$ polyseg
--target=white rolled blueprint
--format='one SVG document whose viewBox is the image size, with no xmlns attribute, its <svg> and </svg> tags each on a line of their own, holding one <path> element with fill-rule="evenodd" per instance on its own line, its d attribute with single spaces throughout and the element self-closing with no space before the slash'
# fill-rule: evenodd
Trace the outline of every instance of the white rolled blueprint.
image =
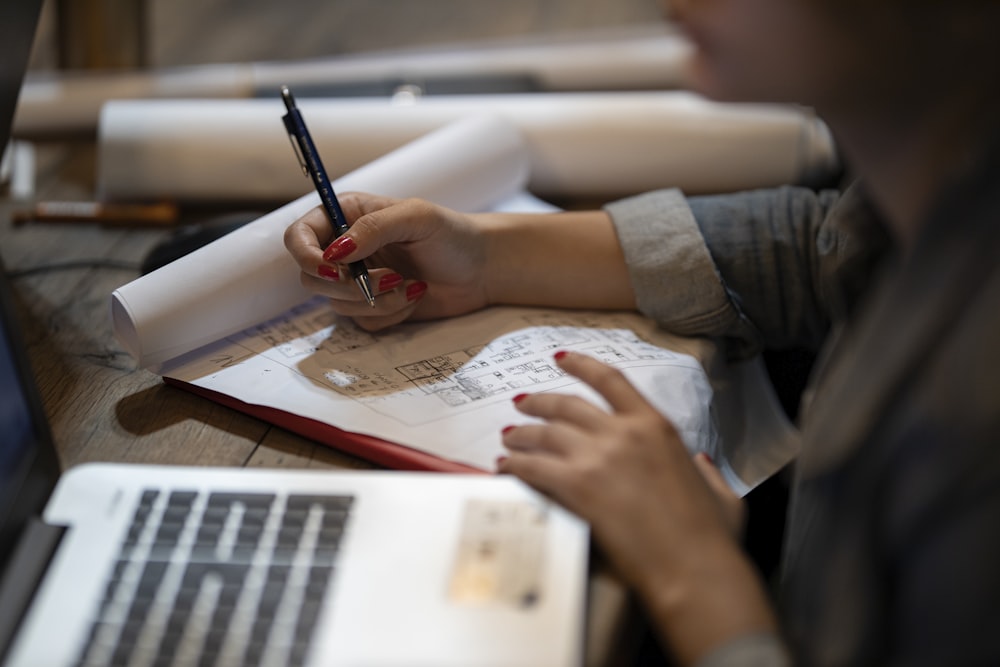
<svg viewBox="0 0 1000 667">
<path fill-rule="evenodd" d="M 667 26 L 640 26 L 631 28 L 480 41 L 473 44 L 444 44 L 439 46 L 353 54 L 294 61 L 215 64 L 121 72 L 28 72 L 13 125 L 15 136 L 36 137 L 94 133 L 103 103 L 115 99 L 209 98 L 251 98 L 277 89 L 282 85 L 320 90 L 397 86 L 401 84 L 429 85 L 434 82 L 454 85 L 487 84 L 492 80 L 526 81 L 539 91 L 600 90 L 634 90 L 680 88 L 687 83 L 686 62 L 691 50 L 689 40 Z"/>
<path fill-rule="evenodd" d="M 633 93 L 570 93 L 415 97 L 402 102 L 382 98 L 302 99 L 299 105 L 331 175 L 343 174 L 428 132 L 468 116 L 491 113 L 505 118 L 524 135 L 530 170 L 528 189 L 542 197 L 607 199 L 665 187 L 679 187 L 690 193 L 722 192 L 798 182 L 813 175 L 831 172 L 838 164 L 833 142 L 824 123 L 808 111 L 786 106 L 717 104 L 685 91 Z M 280 118 L 284 111 L 276 92 L 273 100 L 177 100 L 113 101 L 104 106 L 99 129 L 98 189 L 102 197 L 109 200 L 168 199 L 187 201 L 280 201 L 302 194 L 306 186 L 300 177 Z M 448 159 L 441 152 L 429 160 Z"/>
</svg>

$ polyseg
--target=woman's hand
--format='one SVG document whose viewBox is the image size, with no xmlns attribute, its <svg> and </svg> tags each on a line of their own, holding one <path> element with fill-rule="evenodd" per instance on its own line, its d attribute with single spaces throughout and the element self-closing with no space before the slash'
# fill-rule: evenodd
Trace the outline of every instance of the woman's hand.
<svg viewBox="0 0 1000 667">
<path fill-rule="evenodd" d="M 317 207 L 287 228 L 284 244 L 302 269 L 302 282 L 309 291 L 329 296 L 336 312 L 353 318 L 365 329 L 376 330 L 410 319 L 430 319 L 463 314 L 494 304 L 590 309 L 633 309 L 635 303 L 627 269 L 610 216 L 602 211 L 579 211 L 560 213 L 490 213 L 466 215 L 416 199 L 402 200 L 356 193 L 341 196 L 341 205 L 352 228 L 336 241 L 325 213 Z M 361 258 L 366 261 L 376 298 L 376 308 L 367 306 L 346 265 Z"/>
<path fill-rule="evenodd" d="M 284 236 L 285 246 L 302 269 L 301 281 L 309 291 L 328 296 L 336 312 L 353 318 L 363 329 L 378 330 L 408 319 L 428 319 L 457 315 L 481 308 L 487 303 L 483 276 L 486 248 L 481 231 L 470 217 L 420 200 L 401 200 L 351 192 L 340 197 L 340 203 L 351 227 L 348 233 L 335 240 L 330 222 L 321 208 L 313 209 L 288 227 Z M 376 308 L 369 307 L 351 276 L 348 263 L 362 259 L 366 262 L 376 298 Z"/>
<path fill-rule="evenodd" d="M 507 428 L 502 438 L 511 455 L 501 464 L 501 471 L 515 474 L 589 521 L 598 539 L 630 579 L 637 581 L 662 571 L 684 554 L 678 542 L 700 536 L 720 541 L 731 541 L 733 529 L 720 502 L 694 463 L 671 422 L 649 404 L 618 370 L 584 355 L 564 352 L 556 356 L 557 365 L 594 388 L 609 403 L 612 413 L 579 397 L 552 393 L 521 395 L 514 400 L 518 411 L 546 422 Z M 636 549 L 637 540 L 646 544 L 644 549 Z"/>
<path fill-rule="evenodd" d="M 556 364 L 594 388 L 610 405 L 610 412 L 579 397 L 543 393 L 516 397 L 517 410 L 545 422 L 504 428 L 503 443 L 511 453 L 499 466 L 501 472 L 514 474 L 590 522 L 595 537 L 627 582 L 641 594 L 681 662 L 695 659 L 728 639 L 751 632 L 774 630 L 774 619 L 755 573 L 740 551 L 735 536 L 740 521 L 735 496 L 718 485 L 723 481 L 707 459 L 695 464 L 672 424 L 644 399 L 619 371 L 582 354 L 557 353 Z"/>
</svg>

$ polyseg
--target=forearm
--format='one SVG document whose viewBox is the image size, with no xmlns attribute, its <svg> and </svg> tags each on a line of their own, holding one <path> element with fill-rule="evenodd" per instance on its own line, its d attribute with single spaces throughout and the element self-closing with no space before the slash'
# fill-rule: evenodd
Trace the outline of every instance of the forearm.
<svg viewBox="0 0 1000 667">
<path fill-rule="evenodd" d="M 639 593 L 657 629 L 669 647 L 673 657 L 679 664 L 694 665 L 723 648 L 747 637 L 778 636 L 778 624 L 768 598 L 756 572 L 745 556 L 733 545 L 719 545 L 719 547 L 700 550 L 682 572 L 658 572 L 639 585 Z M 775 639 L 773 652 L 784 655 L 779 642 Z"/>
<path fill-rule="evenodd" d="M 588 309 L 635 309 L 635 299 L 624 257 L 610 217 L 603 210 L 540 215 L 524 214 L 490 214 L 479 216 L 478 220 L 488 239 L 485 272 L 486 291 L 488 303 L 548 306 Z"/>
</svg>

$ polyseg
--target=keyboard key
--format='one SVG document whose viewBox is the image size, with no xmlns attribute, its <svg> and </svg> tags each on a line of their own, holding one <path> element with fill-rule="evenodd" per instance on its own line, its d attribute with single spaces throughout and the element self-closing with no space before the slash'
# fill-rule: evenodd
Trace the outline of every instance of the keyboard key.
<svg viewBox="0 0 1000 667">
<path fill-rule="evenodd" d="M 183 652 L 186 664 L 212 665 L 221 651 L 235 649 L 241 665 L 255 666 L 264 655 L 290 665 L 303 664 L 334 571 L 333 567 L 353 499 L 344 495 L 292 494 L 282 504 L 273 493 L 211 493 L 199 503 L 198 492 L 171 491 L 162 510 L 156 506 L 164 494 L 151 488 L 142 493 L 106 589 L 79 664 L 127 665 L 144 651 L 154 665 L 171 665 L 176 651 Z M 138 653 L 135 649 L 139 641 L 148 644 Z"/>
</svg>

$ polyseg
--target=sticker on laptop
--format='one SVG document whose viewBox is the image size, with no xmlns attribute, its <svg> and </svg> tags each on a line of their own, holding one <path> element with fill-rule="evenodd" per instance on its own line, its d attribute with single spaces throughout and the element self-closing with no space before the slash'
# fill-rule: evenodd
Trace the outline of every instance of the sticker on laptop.
<svg viewBox="0 0 1000 667">
<path fill-rule="evenodd" d="M 451 601 L 460 604 L 485 605 L 507 605 L 522 609 L 532 608 L 540 599 L 542 594 L 544 551 L 548 518 L 546 508 L 537 504 L 525 501 L 505 501 L 474 499 L 467 502 L 463 512 L 459 543 L 450 581 L 448 594 Z"/>
</svg>

